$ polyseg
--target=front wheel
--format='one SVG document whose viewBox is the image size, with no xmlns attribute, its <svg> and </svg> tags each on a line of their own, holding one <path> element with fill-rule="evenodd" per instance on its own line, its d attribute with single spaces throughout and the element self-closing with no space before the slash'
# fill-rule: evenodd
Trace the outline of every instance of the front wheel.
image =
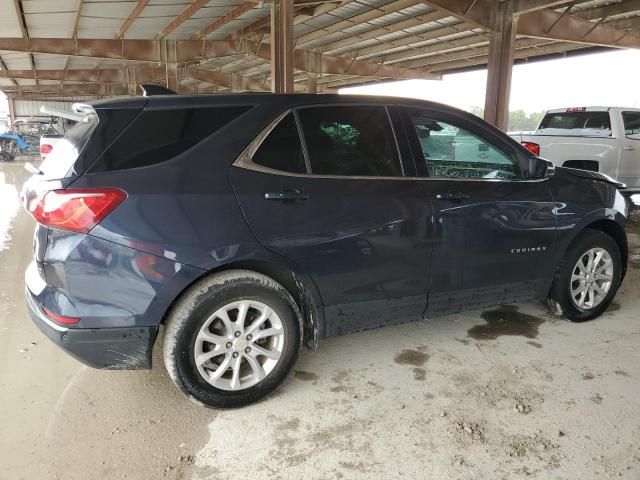
<svg viewBox="0 0 640 480">
<path fill-rule="evenodd" d="M 551 313 L 560 316 L 566 316 L 570 321 L 580 322 L 590 320 L 600 315 L 609 305 L 613 299 L 620 285 L 622 269 L 622 263 L 620 250 L 616 242 L 607 234 L 599 230 L 585 229 L 574 241 L 568 249 L 564 259 L 555 276 L 552 287 L 547 300 Z"/>
<path fill-rule="evenodd" d="M 174 307 L 167 320 L 164 343 L 164 358 L 166 367 L 174 383 L 190 398 L 206 406 L 222 408 L 243 406 L 258 400 L 272 392 L 284 379 L 295 361 L 301 344 L 300 315 L 297 307 L 288 291 L 269 277 L 250 271 L 235 270 L 215 275 L 204 280 L 189 290 Z"/>
</svg>

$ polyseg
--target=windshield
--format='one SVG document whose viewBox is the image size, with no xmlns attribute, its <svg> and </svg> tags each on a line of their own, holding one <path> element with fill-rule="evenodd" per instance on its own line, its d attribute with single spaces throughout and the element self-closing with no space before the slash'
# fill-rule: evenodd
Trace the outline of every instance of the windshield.
<svg viewBox="0 0 640 480">
<path fill-rule="evenodd" d="M 571 112 L 549 113 L 544 117 L 538 130 L 542 133 L 549 135 L 578 136 L 608 137 L 612 136 L 610 117 L 609 113 L 605 111 L 596 111 L 592 112 Z"/>
<path fill-rule="evenodd" d="M 88 115 L 84 120 L 79 122 L 68 131 L 66 135 L 57 142 L 52 150 L 41 165 L 40 169 L 47 178 L 55 179 L 65 177 L 74 164 L 83 148 L 85 147 L 97 125 L 98 125 L 98 120 L 96 115 Z"/>
</svg>

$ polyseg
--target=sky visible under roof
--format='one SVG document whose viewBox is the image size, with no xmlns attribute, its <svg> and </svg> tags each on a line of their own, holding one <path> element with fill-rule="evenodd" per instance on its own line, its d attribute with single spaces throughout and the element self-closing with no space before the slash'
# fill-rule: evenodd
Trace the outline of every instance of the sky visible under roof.
<svg viewBox="0 0 640 480">
<path fill-rule="evenodd" d="M 579 56 L 514 66 L 510 106 L 510 110 L 524 110 L 531 113 L 549 109 L 573 106 L 611 106 L 640 107 L 640 50 L 622 50 L 617 51 Z M 486 84 L 486 70 L 447 75 L 441 81 L 427 80 L 411 80 L 367 86 L 340 89 L 342 93 L 360 93 L 414 97 L 443 103 L 467 110 L 475 106 L 484 107 L 484 96 Z"/>
</svg>

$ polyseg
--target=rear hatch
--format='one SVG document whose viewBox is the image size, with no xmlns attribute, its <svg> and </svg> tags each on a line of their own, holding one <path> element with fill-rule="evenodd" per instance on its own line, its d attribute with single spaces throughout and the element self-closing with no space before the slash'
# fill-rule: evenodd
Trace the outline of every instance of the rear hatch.
<svg viewBox="0 0 640 480">
<path fill-rule="evenodd" d="M 34 169 L 38 172 L 26 181 L 22 189 L 21 196 L 24 208 L 38 221 L 34 237 L 34 256 L 40 270 L 47 246 L 49 225 L 85 233 L 89 230 L 85 226 L 91 226 L 91 219 L 86 216 L 79 217 L 84 223 L 85 227 L 69 219 L 87 206 L 85 199 L 77 197 L 72 202 L 58 193 L 67 192 L 75 180 L 84 173 L 87 169 L 140 111 L 140 108 L 114 109 L 103 109 L 84 104 L 74 104 L 73 111 L 82 115 L 82 119 L 62 137 L 40 165 Z M 97 208 L 96 197 L 92 196 L 93 206 L 89 205 L 88 215 Z"/>
</svg>

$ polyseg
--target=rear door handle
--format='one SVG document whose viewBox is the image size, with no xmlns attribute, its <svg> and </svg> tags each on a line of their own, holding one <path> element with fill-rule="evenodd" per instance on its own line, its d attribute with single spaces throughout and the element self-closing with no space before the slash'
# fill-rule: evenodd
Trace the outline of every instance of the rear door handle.
<svg viewBox="0 0 640 480">
<path fill-rule="evenodd" d="M 310 196 L 297 190 L 283 190 L 279 192 L 268 192 L 264 194 L 265 199 L 270 200 L 290 201 L 303 200 L 307 200 Z"/>
<path fill-rule="evenodd" d="M 632 151 L 636 149 L 634 146 L 628 145 L 624 145 L 622 149 L 626 151 Z"/>
<path fill-rule="evenodd" d="M 470 198 L 470 195 L 464 193 L 459 191 L 448 191 L 448 192 L 436 194 L 436 198 L 440 200 L 446 200 L 454 202 L 458 202 Z"/>
</svg>

